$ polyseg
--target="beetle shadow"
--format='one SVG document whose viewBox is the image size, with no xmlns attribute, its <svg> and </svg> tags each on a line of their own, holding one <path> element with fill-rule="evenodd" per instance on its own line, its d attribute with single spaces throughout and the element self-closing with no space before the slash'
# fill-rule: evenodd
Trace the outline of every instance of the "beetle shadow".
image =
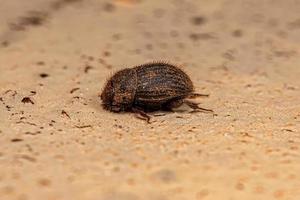
<svg viewBox="0 0 300 200">
<path fill-rule="evenodd" d="M 153 116 L 163 116 L 168 114 L 177 113 L 188 113 L 191 109 L 186 105 L 184 104 L 179 107 L 171 110 L 163 110 L 151 111 L 147 111 L 146 113 Z M 97 110 L 107 111 L 103 108 L 102 103 L 102 101 L 100 97 L 100 94 L 95 94 L 97 95 L 93 95 L 89 96 L 91 100 L 90 102 L 90 106 Z M 120 114 L 123 113 L 130 113 L 130 111 L 126 112 L 120 112 Z"/>
<path fill-rule="evenodd" d="M 171 114 L 177 114 L 179 115 L 175 117 L 178 118 L 183 118 L 183 116 L 182 115 L 191 113 L 194 111 L 188 105 L 184 104 L 181 105 L 181 106 L 177 108 L 173 108 L 172 110 L 161 110 L 144 112 L 152 118 L 153 117 L 162 117 Z M 106 110 L 105 110 L 102 105 L 102 101 L 100 97 L 100 94 L 96 94 L 94 95 L 90 95 L 89 97 L 91 100 L 89 104 L 92 108 L 98 112 L 111 112 Z M 129 111 L 127 112 L 113 113 L 118 115 L 123 114 L 121 115 L 130 114 L 136 114 L 136 113 L 132 111 Z M 117 118 L 117 115 L 116 116 Z"/>
</svg>

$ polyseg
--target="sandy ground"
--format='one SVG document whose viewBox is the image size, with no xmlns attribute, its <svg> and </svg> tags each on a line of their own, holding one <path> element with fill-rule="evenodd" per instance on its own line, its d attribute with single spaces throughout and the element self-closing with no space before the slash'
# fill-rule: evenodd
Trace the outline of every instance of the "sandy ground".
<svg viewBox="0 0 300 200">
<path fill-rule="evenodd" d="M 1 1 L 0 16 L 0 200 L 161 200 L 226 199 L 230 200 L 245 199 L 300 199 L 300 54 L 300 0 L 224 0 L 202 1 L 172 0 L 168 1 L 144 0 L 118 0 L 112 1 L 90 0 L 9 0 Z M 217 115 L 198 113 L 189 113 L 186 107 L 175 113 L 156 113 L 150 125 L 136 118 L 131 113 L 115 114 L 103 110 L 98 96 L 106 80 L 113 72 L 123 68 L 141 64 L 153 60 L 168 60 L 181 66 L 191 77 L 198 92 L 211 94 L 209 98 L 196 99 L 204 107 L 213 109 Z"/>
</svg>

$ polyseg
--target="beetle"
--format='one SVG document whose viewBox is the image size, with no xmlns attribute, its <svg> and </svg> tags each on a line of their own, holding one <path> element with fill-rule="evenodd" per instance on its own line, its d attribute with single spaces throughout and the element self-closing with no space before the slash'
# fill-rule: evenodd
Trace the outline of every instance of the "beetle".
<svg viewBox="0 0 300 200">
<path fill-rule="evenodd" d="M 209 112 L 213 112 L 212 110 L 199 107 L 198 104 L 187 99 L 199 97 L 206 97 L 209 95 L 203 94 L 195 93 L 193 83 L 187 74 L 177 66 L 164 62 L 152 62 L 129 68 L 123 69 L 115 73 L 107 82 L 101 94 L 102 105 L 104 109 L 114 112 L 122 112 L 131 111 L 140 114 L 149 123 L 150 117 L 147 112 L 162 110 L 169 111 L 180 106 L 184 103 L 195 111 Z"/>
</svg>

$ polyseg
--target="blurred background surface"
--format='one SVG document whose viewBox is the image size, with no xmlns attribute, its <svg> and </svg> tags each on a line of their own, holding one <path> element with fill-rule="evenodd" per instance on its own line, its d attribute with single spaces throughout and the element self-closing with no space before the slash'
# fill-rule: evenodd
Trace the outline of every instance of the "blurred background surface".
<svg viewBox="0 0 300 200">
<path fill-rule="evenodd" d="M 300 199 L 300 159 L 299 155 L 300 133 L 300 79 L 300 0 L 164 0 L 29 0 L 1 0 L 0 15 L 0 199 L 21 200 L 41 199 L 104 200 L 233 199 Z M 129 114 L 114 114 L 103 110 L 98 96 L 107 78 L 116 70 L 141 64 L 155 60 L 164 60 L 180 66 L 190 75 L 198 92 L 211 94 L 209 98 L 199 99 L 204 107 L 213 109 L 217 115 L 184 112 L 158 113 L 149 125 Z"/>
</svg>

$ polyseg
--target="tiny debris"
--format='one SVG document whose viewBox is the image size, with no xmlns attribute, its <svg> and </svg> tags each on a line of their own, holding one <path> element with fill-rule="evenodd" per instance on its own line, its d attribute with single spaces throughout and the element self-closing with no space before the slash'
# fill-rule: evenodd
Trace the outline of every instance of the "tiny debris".
<svg viewBox="0 0 300 200">
<path fill-rule="evenodd" d="M 7 41 L 3 41 L 2 43 L 1 41 L 1 46 L 6 47 L 8 47 L 10 43 Z"/>
<path fill-rule="evenodd" d="M 107 69 L 111 69 L 112 67 L 112 65 L 108 64 L 103 58 L 99 58 L 98 60 L 100 64 L 103 64 Z"/>
<path fill-rule="evenodd" d="M 51 8 L 55 9 L 53 10 L 58 10 L 64 7 L 69 4 L 74 3 L 76 3 L 81 1 L 83 0 L 56 0 L 58 1 L 54 1 L 51 5 Z"/>
<path fill-rule="evenodd" d="M 35 11 L 31 11 L 33 12 L 30 12 L 28 16 L 21 18 L 20 17 L 21 21 L 21 24 L 24 25 L 28 25 L 37 26 L 42 25 L 45 20 L 45 19 L 47 16 L 47 14 L 42 12 Z"/>
<path fill-rule="evenodd" d="M 177 179 L 176 174 L 173 170 L 167 169 L 162 169 L 152 174 L 153 178 L 157 179 L 164 183 L 171 183 L 176 181 Z"/>
<path fill-rule="evenodd" d="M 48 17 L 48 13 L 43 12 L 39 11 L 32 11 L 28 13 L 27 16 L 23 16 L 19 18 L 17 22 L 13 23 L 10 24 L 10 26 L 11 30 L 18 31 L 22 31 L 26 29 L 27 27 L 32 26 L 39 26 L 43 24 L 46 20 Z"/>
<path fill-rule="evenodd" d="M 6 94 L 7 94 L 11 92 L 12 93 L 11 96 L 14 97 L 15 97 L 16 94 L 17 96 L 17 91 L 13 90 L 9 90 L 11 89 L 8 90 L 3 93 Z"/>
<path fill-rule="evenodd" d="M 51 121 L 49 124 L 49 126 L 53 126 L 54 123 L 56 123 L 56 121 L 52 120 Z"/>
<path fill-rule="evenodd" d="M 293 132 L 295 132 L 293 130 L 289 129 L 282 129 L 282 131 Z"/>
<path fill-rule="evenodd" d="M 40 185 L 46 187 L 51 185 L 51 181 L 49 179 L 43 178 L 39 180 L 38 183 Z"/>
<path fill-rule="evenodd" d="M 86 59 L 87 57 L 87 55 L 83 54 L 79 57 L 82 59 Z"/>
<path fill-rule="evenodd" d="M 20 142 L 24 140 L 19 138 L 15 138 L 10 140 L 12 141 L 10 142 Z"/>
<path fill-rule="evenodd" d="M 44 61 L 43 61 L 38 61 L 36 64 L 41 66 L 46 64 L 45 63 Z"/>
<path fill-rule="evenodd" d="M 49 76 L 50 75 L 46 73 L 42 73 L 39 75 L 41 78 L 45 78 Z"/>
<path fill-rule="evenodd" d="M 22 124 L 20 123 L 25 124 L 26 124 L 34 126 L 38 126 L 36 124 L 31 122 L 17 121 L 16 124 Z M 21 120 L 25 118 L 20 118 Z"/>
<path fill-rule="evenodd" d="M 79 126 L 77 125 L 74 127 L 82 129 L 83 128 L 92 128 L 92 126 L 90 125 L 85 125 Z"/>
<path fill-rule="evenodd" d="M 146 46 L 145 46 L 147 50 L 152 50 L 153 49 L 153 45 L 151 44 L 146 44 Z"/>
<path fill-rule="evenodd" d="M 73 88 L 70 92 L 71 94 L 80 89 L 81 88 Z"/>
<path fill-rule="evenodd" d="M 12 106 L 6 105 L 7 111 L 11 111 L 11 108 L 14 108 Z"/>
<path fill-rule="evenodd" d="M 25 97 L 20 101 L 25 104 L 25 103 L 29 103 L 34 104 L 34 103 L 31 99 L 30 97 Z"/>
<path fill-rule="evenodd" d="M 24 159 L 31 162 L 36 162 L 36 158 L 26 155 L 20 155 L 20 158 Z"/>
<path fill-rule="evenodd" d="M 240 132 L 240 135 L 243 137 L 248 137 L 252 138 L 253 136 L 246 132 Z"/>
<path fill-rule="evenodd" d="M 195 16 L 197 17 L 193 17 L 191 20 L 191 22 L 195 25 L 201 25 L 205 23 L 206 21 L 206 19 L 204 17 L 200 16 Z"/>
<path fill-rule="evenodd" d="M 31 132 L 27 132 L 29 131 L 25 132 L 24 134 L 29 135 L 36 135 L 41 134 L 41 131 Z"/>
<path fill-rule="evenodd" d="M 274 55 L 278 57 L 283 57 L 288 58 L 292 56 L 294 56 L 298 53 L 296 51 L 292 50 L 288 51 L 287 49 L 287 51 L 283 50 L 276 50 L 278 51 L 274 51 Z"/>
<path fill-rule="evenodd" d="M 36 95 L 37 92 L 35 91 L 30 91 L 30 92 L 32 96 Z"/>
<path fill-rule="evenodd" d="M 237 29 L 233 31 L 232 34 L 234 37 L 242 37 L 243 35 L 243 31 L 239 29 Z"/>
<path fill-rule="evenodd" d="M 13 90 L 8 89 L 10 90 L 7 90 L 3 93 L 6 94 L 7 94 Z"/>
<path fill-rule="evenodd" d="M 296 29 L 300 28 L 300 18 L 298 19 L 296 19 L 296 20 L 289 23 L 288 22 L 288 27 L 291 29 Z"/>
<path fill-rule="evenodd" d="M 111 3 L 106 3 L 103 5 L 103 9 L 107 12 L 113 12 L 115 10 L 115 6 Z"/>
<path fill-rule="evenodd" d="M 100 60 L 98 60 L 100 64 L 105 64 L 105 60 L 101 58 L 98 59 Z"/>
<path fill-rule="evenodd" d="M 93 66 L 87 65 L 84 70 L 85 73 L 88 73 L 89 71 L 90 70 L 94 67 L 91 67 Z"/>
<path fill-rule="evenodd" d="M 122 39 L 122 35 L 118 33 L 112 35 L 113 40 L 118 41 Z"/>
<path fill-rule="evenodd" d="M 292 90 L 297 90 L 298 88 L 296 86 L 288 85 L 285 83 L 283 87 L 285 88 L 283 89 Z"/>
<path fill-rule="evenodd" d="M 103 56 L 108 57 L 112 54 L 108 51 L 104 51 L 103 54 Z"/>
<path fill-rule="evenodd" d="M 195 41 L 202 39 L 202 40 L 211 39 L 216 39 L 216 35 L 215 37 L 212 33 L 194 33 L 190 34 L 190 39 L 194 40 Z"/>
<path fill-rule="evenodd" d="M 89 56 L 87 57 L 89 61 L 94 61 L 94 57 L 93 56 Z"/>
<path fill-rule="evenodd" d="M 62 115 L 68 117 L 70 119 L 71 119 L 69 114 L 64 110 L 62 110 L 61 113 Z"/>
<path fill-rule="evenodd" d="M 31 122 L 29 122 L 17 121 L 16 124 L 28 124 L 32 126 L 36 126 L 36 124 Z"/>
</svg>

